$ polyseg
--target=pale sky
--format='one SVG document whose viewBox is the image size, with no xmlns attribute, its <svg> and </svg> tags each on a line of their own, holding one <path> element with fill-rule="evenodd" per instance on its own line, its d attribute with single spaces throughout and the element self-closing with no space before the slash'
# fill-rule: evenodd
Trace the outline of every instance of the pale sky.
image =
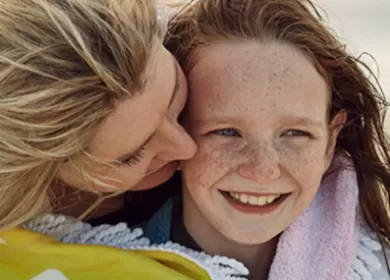
<svg viewBox="0 0 390 280">
<path fill-rule="evenodd" d="M 374 56 L 379 67 L 379 76 L 381 84 L 388 98 L 390 99 L 390 6 L 390 0 L 314 0 L 315 3 L 325 10 L 328 15 L 329 21 L 329 25 L 334 28 L 341 38 L 347 45 L 352 53 L 359 54 L 363 52 L 367 52 Z M 371 59 L 367 58 L 365 61 L 376 71 L 376 67 L 374 63 Z M 390 129 L 390 115 L 388 111 L 388 126 Z"/>
</svg>

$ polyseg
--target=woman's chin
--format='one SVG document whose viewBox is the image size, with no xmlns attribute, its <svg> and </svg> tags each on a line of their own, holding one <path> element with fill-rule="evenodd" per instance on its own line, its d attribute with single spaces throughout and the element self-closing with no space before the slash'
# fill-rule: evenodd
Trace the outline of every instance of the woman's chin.
<svg viewBox="0 0 390 280">
<path fill-rule="evenodd" d="M 171 162 L 164 166 L 160 169 L 153 173 L 147 176 L 143 179 L 135 186 L 132 188 L 128 190 L 132 191 L 142 191 L 151 189 L 156 187 L 170 179 L 173 175 L 177 169 L 179 165 L 179 162 Z"/>
</svg>

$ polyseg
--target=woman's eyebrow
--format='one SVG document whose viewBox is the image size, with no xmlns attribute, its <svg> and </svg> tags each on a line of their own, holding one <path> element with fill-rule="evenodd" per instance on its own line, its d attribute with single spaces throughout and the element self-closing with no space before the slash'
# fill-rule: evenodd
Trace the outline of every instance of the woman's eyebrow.
<svg viewBox="0 0 390 280">
<path fill-rule="evenodd" d="M 150 142 L 154 135 L 155 135 L 156 131 L 154 131 L 139 147 L 139 148 L 134 151 L 132 151 L 120 156 L 116 159 L 116 162 L 123 162 L 131 158 L 141 150 Z M 175 72 L 174 85 L 170 101 L 168 107 L 170 107 L 174 100 L 180 87 L 179 86 L 179 75 L 178 64 L 175 58 L 172 55 L 174 69 Z"/>
<path fill-rule="evenodd" d="M 169 107 L 170 107 L 174 100 L 180 87 L 179 78 L 179 72 L 178 67 L 179 67 L 177 62 L 175 58 L 172 55 L 175 71 L 175 75 L 174 86 L 171 97 L 168 108 Z"/>
</svg>

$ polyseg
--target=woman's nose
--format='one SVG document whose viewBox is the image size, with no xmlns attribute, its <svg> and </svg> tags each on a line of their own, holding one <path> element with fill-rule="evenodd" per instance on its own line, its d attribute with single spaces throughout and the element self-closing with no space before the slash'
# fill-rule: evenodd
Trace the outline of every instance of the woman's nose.
<svg viewBox="0 0 390 280">
<path fill-rule="evenodd" d="M 159 135 L 160 144 L 164 144 L 164 149 L 159 153 L 159 157 L 164 160 L 168 161 L 185 160 L 192 158 L 196 152 L 197 147 L 194 141 L 190 136 L 180 124 L 176 122 L 172 122 L 168 119 L 164 120 L 160 128 Z"/>
</svg>

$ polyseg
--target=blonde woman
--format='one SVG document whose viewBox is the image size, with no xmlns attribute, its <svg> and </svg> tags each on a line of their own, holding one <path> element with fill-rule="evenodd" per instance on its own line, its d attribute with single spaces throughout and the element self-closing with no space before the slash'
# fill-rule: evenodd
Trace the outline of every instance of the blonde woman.
<svg viewBox="0 0 390 280">
<path fill-rule="evenodd" d="M 70 195 L 78 191 L 95 194 L 98 203 L 108 196 L 132 189 L 142 190 L 154 187 L 168 179 L 176 169 L 178 161 L 192 157 L 196 149 L 194 142 L 176 121 L 186 102 L 186 80 L 175 59 L 162 45 L 164 31 L 157 21 L 155 3 L 151 1 L 125 0 L 0 0 L 0 278 L 9 280 L 40 279 L 211 279 L 216 260 L 205 256 L 202 268 L 191 261 L 191 254 L 180 248 L 171 249 L 169 254 L 163 247 L 151 249 L 145 240 L 139 239 L 140 231 L 130 232 L 123 224 L 113 227 L 92 227 L 78 220 L 63 216 L 41 213 L 66 212 L 76 216 L 85 214 L 94 206 L 91 199 Z M 100 246 L 63 244 L 59 241 L 84 244 L 89 243 L 102 244 L 129 249 L 138 249 L 137 252 Z M 69 195 L 79 201 L 76 205 L 68 199 Z M 70 204 L 72 209 L 65 212 L 64 207 Z M 111 207 L 101 213 L 112 211 Z"/>
</svg>

